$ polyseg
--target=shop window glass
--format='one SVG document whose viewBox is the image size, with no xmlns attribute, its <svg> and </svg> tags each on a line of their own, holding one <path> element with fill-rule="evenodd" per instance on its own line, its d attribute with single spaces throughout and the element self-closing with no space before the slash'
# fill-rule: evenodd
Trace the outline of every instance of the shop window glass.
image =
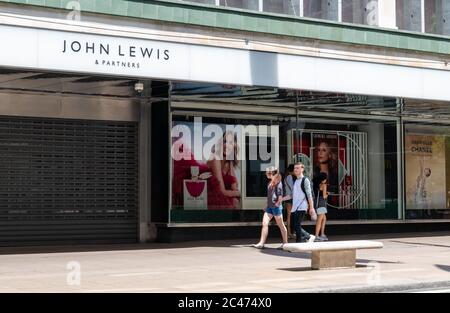
<svg viewBox="0 0 450 313">
<path fill-rule="evenodd" d="M 450 116 L 449 103 L 446 101 L 435 101 L 431 100 L 411 99 L 402 99 L 402 115 L 405 116 L 422 119 L 443 119 L 450 120 Z"/>
<path fill-rule="evenodd" d="M 268 12 L 293 15 L 299 16 L 300 12 L 298 11 L 300 10 L 299 5 L 299 0 L 263 0 L 263 10 L 264 12 Z"/>
<path fill-rule="evenodd" d="M 212 4 L 212 5 L 216 4 L 216 0 L 183 0 L 186 2 L 192 2 L 206 4 Z"/>
<path fill-rule="evenodd" d="M 173 156 L 172 167 L 172 201 L 171 220 L 175 222 L 205 222 L 256 221 L 260 220 L 260 213 L 266 202 L 267 179 L 264 170 L 271 165 L 282 169 L 286 168 L 286 132 L 292 125 L 292 116 L 288 115 L 258 118 L 253 118 L 225 113 L 203 114 L 185 114 L 178 112 L 173 116 L 172 127 Z M 264 98 L 276 101 L 288 101 L 286 92 L 280 92 L 275 88 L 259 88 L 208 84 L 180 83 L 173 86 L 173 102 L 182 101 L 187 98 L 201 105 L 202 102 L 232 103 L 249 101 L 254 103 Z M 176 157 L 177 153 L 185 157 Z"/>
<path fill-rule="evenodd" d="M 450 0 L 430 0 L 425 2 L 425 31 L 428 33 L 447 35 L 450 35 Z"/>
<path fill-rule="evenodd" d="M 396 0 L 396 16 L 397 26 L 399 29 L 420 32 L 422 31 L 422 20 L 421 15 L 422 9 L 421 4 L 421 0 Z"/>
<path fill-rule="evenodd" d="M 258 11 L 259 9 L 259 0 L 220 0 L 220 5 L 223 6 L 231 7 L 236 8 L 253 10 Z"/>
<path fill-rule="evenodd" d="M 446 219 L 450 218 L 450 127 L 441 125 L 432 125 L 414 124 L 410 123 L 405 126 L 405 178 L 406 200 L 406 219 Z"/>
<path fill-rule="evenodd" d="M 321 171 L 328 175 L 328 190 L 330 194 L 328 201 L 328 218 L 333 219 L 357 219 L 394 218 L 398 217 L 397 170 L 397 153 L 396 124 L 392 122 L 356 121 L 339 121 L 311 120 L 305 122 L 305 127 L 294 132 L 291 137 L 293 141 L 290 147 L 294 156 L 305 164 L 306 172 L 309 177 L 317 177 Z"/>
<path fill-rule="evenodd" d="M 343 22 L 361 24 L 374 26 L 378 25 L 378 0 L 342 0 L 342 18 Z"/>
<path fill-rule="evenodd" d="M 354 120 L 333 117 L 327 118 L 320 114 L 308 117 L 296 116 L 280 109 L 292 107 L 292 100 L 300 99 L 298 91 L 264 88 L 188 83 L 174 83 L 172 93 L 172 205 L 170 216 L 171 222 L 260 222 L 261 210 L 266 204 L 266 189 L 268 181 L 265 175 L 265 168 L 276 165 L 285 176 L 288 165 L 301 160 L 306 166 L 308 176 L 312 179 L 324 171 L 329 177 L 329 220 L 365 219 L 396 219 L 398 214 L 397 139 L 397 125 L 395 121 Z M 262 114 L 264 104 L 272 108 L 277 105 L 281 108 L 271 114 Z M 232 109 L 244 105 L 253 106 L 255 110 L 244 113 Z M 190 102 L 190 109 L 182 109 L 185 102 Z M 321 101 L 331 101 L 329 95 Z M 196 104 L 196 114 L 191 109 Z M 370 103 L 366 97 L 366 106 Z M 211 112 L 212 107 L 218 110 Z"/>
<path fill-rule="evenodd" d="M 303 8 L 305 17 L 318 18 L 322 19 L 338 21 L 339 13 L 338 0 L 304 0 L 304 6 Z"/>
</svg>

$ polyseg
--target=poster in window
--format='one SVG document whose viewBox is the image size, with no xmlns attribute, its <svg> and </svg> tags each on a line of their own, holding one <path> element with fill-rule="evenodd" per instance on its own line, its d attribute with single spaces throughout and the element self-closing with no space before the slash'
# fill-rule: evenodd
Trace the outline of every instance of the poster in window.
<svg viewBox="0 0 450 313">
<path fill-rule="evenodd" d="M 340 193 L 340 189 L 339 168 L 338 163 L 339 159 L 338 134 L 314 133 L 313 136 L 313 141 L 311 149 L 313 176 L 312 174 L 313 179 L 318 176 L 321 172 L 327 174 L 328 190 L 332 196 Z"/>
<path fill-rule="evenodd" d="M 196 124 L 192 122 L 173 122 L 172 137 L 172 208 L 188 210 L 236 210 L 241 209 L 241 188 L 240 183 L 241 169 L 238 154 L 240 148 L 238 142 L 238 133 L 226 130 L 225 125 Z M 204 137 L 205 129 L 214 125 L 213 130 L 208 137 Z"/>
<path fill-rule="evenodd" d="M 418 210 L 441 209 L 446 208 L 447 204 L 446 188 L 447 178 L 446 180 L 445 148 L 445 136 L 428 135 L 410 134 L 405 137 L 405 159 L 406 173 L 405 177 L 406 181 L 406 204 L 408 209 Z"/>
<path fill-rule="evenodd" d="M 350 197 L 346 195 L 353 191 L 353 184 L 352 173 L 349 166 L 346 153 L 348 140 L 344 134 L 338 134 L 337 132 L 315 131 L 305 131 L 300 132 L 299 143 L 294 145 L 294 153 L 296 151 L 297 159 L 305 165 L 305 175 L 313 179 L 322 172 L 327 174 L 327 179 L 329 196 L 328 199 L 328 206 L 336 208 L 345 208 L 349 207 Z"/>
</svg>

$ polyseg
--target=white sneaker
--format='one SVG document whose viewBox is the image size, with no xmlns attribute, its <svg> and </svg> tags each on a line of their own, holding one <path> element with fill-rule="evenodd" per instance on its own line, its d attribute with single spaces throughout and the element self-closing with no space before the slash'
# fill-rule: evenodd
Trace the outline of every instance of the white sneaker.
<svg viewBox="0 0 450 313">
<path fill-rule="evenodd" d="M 311 243 L 315 241 L 316 237 L 317 236 L 311 235 L 310 234 L 310 238 L 308 240 L 309 243 Z"/>
</svg>

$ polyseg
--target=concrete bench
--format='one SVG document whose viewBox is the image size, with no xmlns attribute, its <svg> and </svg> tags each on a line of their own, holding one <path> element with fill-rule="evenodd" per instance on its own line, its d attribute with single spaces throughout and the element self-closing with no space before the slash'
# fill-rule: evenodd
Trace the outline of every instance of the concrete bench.
<svg viewBox="0 0 450 313">
<path fill-rule="evenodd" d="M 312 252 L 311 261 L 311 265 L 312 269 L 346 268 L 351 268 L 356 266 L 356 249 L 376 249 L 383 248 L 383 243 L 374 241 L 357 240 L 355 241 L 318 242 L 306 243 L 292 243 L 283 245 L 283 250 L 291 252 Z"/>
</svg>

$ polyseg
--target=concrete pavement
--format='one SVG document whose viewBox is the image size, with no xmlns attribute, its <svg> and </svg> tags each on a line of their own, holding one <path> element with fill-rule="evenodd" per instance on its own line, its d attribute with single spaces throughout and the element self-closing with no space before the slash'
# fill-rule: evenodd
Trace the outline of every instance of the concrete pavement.
<svg viewBox="0 0 450 313">
<path fill-rule="evenodd" d="M 370 239 L 383 241 L 384 249 L 357 251 L 357 268 L 351 269 L 316 271 L 310 270 L 310 259 L 308 253 L 295 254 L 274 249 L 280 244 L 275 240 L 267 249 L 259 250 L 249 247 L 252 242 L 245 240 L 184 243 L 180 244 L 155 244 L 120 246 L 97 246 L 0 249 L 0 292 L 198 292 L 310 292 L 363 291 L 374 292 L 391 291 L 450 290 L 450 232 L 440 233 L 398 235 L 345 237 L 331 238 L 336 240 L 353 239 Z"/>
</svg>

